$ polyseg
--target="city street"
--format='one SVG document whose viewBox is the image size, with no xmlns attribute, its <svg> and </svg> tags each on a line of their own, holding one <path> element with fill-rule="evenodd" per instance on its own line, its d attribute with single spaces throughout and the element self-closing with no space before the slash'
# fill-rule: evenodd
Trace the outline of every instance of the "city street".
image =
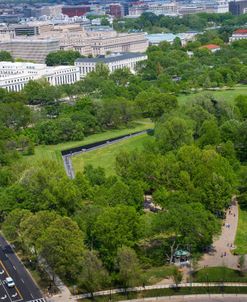
<svg viewBox="0 0 247 302">
<path fill-rule="evenodd" d="M 15 254 L 13 250 L 10 245 L 6 242 L 4 238 L 0 236 L 0 301 L 7 302 L 45 302 L 45 300 L 42 296 L 40 291 L 23 265 Z M 11 277 L 16 285 L 12 287 L 9 287 L 6 282 L 6 277 Z"/>
</svg>

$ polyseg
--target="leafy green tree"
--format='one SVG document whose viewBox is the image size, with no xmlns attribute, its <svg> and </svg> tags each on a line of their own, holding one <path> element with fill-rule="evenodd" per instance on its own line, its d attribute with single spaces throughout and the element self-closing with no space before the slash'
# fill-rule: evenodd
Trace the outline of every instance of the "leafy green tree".
<svg viewBox="0 0 247 302">
<path fill-rule="evenodd" d="M 21 220 L 20 225 L 20 234 L 19 234 L 23 239 L 23 244 L 25 248 L 25 250 L 30 254 L 34 254 L 37 258 L 38 254 L 38 251 L 42 248 L 39 244 L 39 238 L 44 234 L 46 230 L 51 224 L 51 223 L 59 217 L 55 212 L 43 211 L 41 211 L 31 215 L 26 216 Z"/>
<path fill-rule="evenodd" d="M 23 104 L 19 102 L 13 102 L 11 103 L 0 103 L 0 124 L 1 124 L 7 127 L 15 130 L 19 130 L 20 128 L 27 127 L 28 125 L 31 121 L 31 112 L 29 108 Z"/>
<path fill-rule="evenodd" d="M 204 121 L 201 128 L 199 132 L 199 137 L 198 142 L 199 146 L 203 147 L 209 145 L 216 145 L 220 143 L 220 131 L 218 127 L 218 126 L 214 120 L 207 120 L 205 121 Z"/>
<path fill-rule="evenodd" d="M 42 79 L 42 80 L 33 81 L 33 80 L 29 81 L 25 86 L 23 90 L 23 92 L 29 103 L 33 105 L 38 104 L 52 103 L 55 100 L 60 97 L 60 93 L 58 88 L 54 86 L 51 86 L 48 81 Z"/>
<path fill-rule="evenodd" d="M 9 52 L 5 51 L 1 50 L 3 51 L 0 51 L 0 61 L 8 61 L 13 62 L 14 60 L 12 56 Z"/>
<path fill-rule="evenodd" d="M 117 258 L 118 278 L 119 280 L 124 287 L 126 289 L 133 286 L 137 285 L 141 278 L 141 271 L 138 259 L 136 254 L 134 250 L 129 247 L 124 246 L 120 248 L 119 247 L 117 254 Z"/>
<path fill-rule="evenodd" d="M 46 58 L 46 63 L 48 66 L 63 65 L 74 65 L 75 60 L 83 56 L 77 51 L 70 50 L 64 51 L 65 50 L 60 50 L 58 51 L 49 53 Z"/>
<path fill-rule="evenodd" d="M 94 225 L 93 233 L 95 240 L 95 245 L 96 249 L 100 252 L 101 257 L 103 257 L 104 261 L 108 268 L 112 268 L 116 257 L 118 248 L 124 245 L 132 247 L 139 236 L 139 218 L 134 208 L 125 206 L 117 206 L 113 208 L 105 208 L 102 212 L 98 217 Z"/>
<path fill-rule="evenodd" d="M 156 231 L 165 232 L 168 234 L 170 234 L 167 240 L 170 242 L 170 250 L 166 257 L 170 260 L 172 259 L 174 251 L 174 242 L 178 248 L 180 246 L 189 247 L 193 250 L 202 250 L 206 246 L 210 245 L 212 242 L 213 235 L 220 230 L 219 224 L 214 215 L 205 209 L 202 204 L 198 203 L 191 204 L 179 204 L 169 207 L 169 211 L 165 212 L 161 212 L 157 214 L 156 220 L 154 225 Z"/>
<path fill-rule="evenodd" d="M 78 225 L 68 217 L 60 217 L 55 220 L 49 226 L 38 240 L 40 248 L 39 253 L 47 262 L 56 274 L 57 273 L 60 277 L 70 280 L 76 280 L 79 274 L 81 268 L 78 264 L 82 263 L 83 259 L 84 247 L 83 239 L 84 241 L 84 235 L 79 229 Z"/>
<path fill-rule="evenodd" d="M 243 95 L 240 95 L 234 99 L 235 103 L 238 108 L 243 119 L 247 119 L 247 97 Z"/>
<path fill-rule="evenodd" d="M 15 209 L 9 213 L 4 222 L 2 225 L 2 230 L 7 239 L 15 243 L 22 243 L 22 239 L 20 228 L 21 222 L 31 216 L 31 212 L 27 210 L 23 209 Z"/>
<path fill-rule="evenodd" d="M 160 150 L 165 153 L 165 152 L 178 149 L 181 145 L 188 144 L 192 143 L 192 131 L 190 126 L 188 122 L 185 120 L 181 118 L 177 117 L 172 117 L 165 122 L 161 122 L 157 123 L 155 130 L 155 136 Z"/>
<path fill-rule="evenodd" d="M 99 167 L 95 168 L 91 165 L 86 165 L 84 169 L 84 173 L 88 180 L 89 180 L 90 184 L 94 186 L 95 185 L 102 185 L 106 180 L 105 171 L 103 168 Z"/>
<path fill-rule="evenodd" d="M 109 277 L 107 272 L 103 266 L 102 262 L 101 261 L 98 257 L 96 252 L 92 251 L 85 251 L 83 255 L 83 259 L 81 264 L 81 268 L 79 278 L 79 287 L 88 292 L 91 293 L 91 297 L 93 297 L 93 293 L 96 291 L 100 290 L 103 286 L 106 286 L 109 280 Z"/>
</svg>

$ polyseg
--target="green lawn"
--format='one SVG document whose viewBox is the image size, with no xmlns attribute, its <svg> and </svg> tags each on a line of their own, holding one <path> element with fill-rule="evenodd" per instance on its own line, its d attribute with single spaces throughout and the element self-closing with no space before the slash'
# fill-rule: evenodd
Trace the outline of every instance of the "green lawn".
<svg viewBox="0 0 247 302">
<path fill-rule="evenodd" d="M 178 98 L 178 99 L 181 104 L 185 104 L 186 102 L 195 98 L 196 97 L 206 95 L 213 95 L 216 99 L 221 100 L 229 101 L 233 101 L 235 97 L 241 94 L 246 95 L 247 95 L 247 85 L 240 85 L 230 89 L 225 89 L 218 91 L 214 91 L 210 90 L 194 93 L 187 95 L 180 95 Z"/>
<path fill-rule="evenodd" d="M 139 136 L 133 137 L 115 144 L 92 151 L 84 154 L 80 154 L 72 157 L 72 161 L 75 172 L 83 171 L 84 166 L 91 163 L 95 167 L 101 167 L 105 168 L 107 176 L 115 174 L 115 160 L 116 156 L 120 151 L 125 150 L 129 150 L 129 151 L 137 149 L 138 150 L 142 149 L 144 143 L 147 143 L 153 140 L 153 138 L 147 134 L 144 134 Z"/>
<path fill-rule="evenodd" d="M 240 254 L 247 254 L 247 211 L 241 210 L 239 207 L 239 216 L 237 233 L 235 241 L 235 245 L 237 246 L 236 250 L 234 250 L 235 253 Z"/>
<path fill-rule="evenodd" d="M 220 281 L 229 282 L 247 282 L 247 276 L 241 276 L 239 271 L 231 269 L 224 267 L 210 267 L 212 268 L 208 268 L 202 269 L 196 272 L 193 277 L 195 283 L 196 282 L 222 282 Z"/>
<path fill-rule="evenodd" d="M 143 280 L 145 280 L 145 284 L 147 285 L 151 285 L 156 284 L 162 280 L 171 276 L 174 270 L 174 266 L 163 266 L 159 267 L 153 267 L 144 271 L 143 276 Z"/>
<path fill-rule="evenodd" d="M 99 141 L 127 134 L 134 132 L 141 131 L 149 128 L 153 128 L 153 123 L 148 119 L 144 119 L 133 123 L 133 127 L 108 131 L 88 136 L 84 140 L 80 141 L 67 142 L 65 143 L 54 145 L 40 145 L 35 148 L 35 154 L 31 156 L 27 156 L 23 157 L 24 160 L 32 164 L 36 164 L 42 160 L 54 160 L 62 164 L 61 151 L 67 149 Z"/>
</svg>

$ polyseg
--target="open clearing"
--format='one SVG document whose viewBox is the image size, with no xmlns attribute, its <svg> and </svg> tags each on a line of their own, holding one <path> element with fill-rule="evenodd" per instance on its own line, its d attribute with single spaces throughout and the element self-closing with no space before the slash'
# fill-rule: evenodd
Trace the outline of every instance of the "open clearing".
<svg viewBox="0 0 247 302">
<path fill-rule="evenodd" d="M 36 164 L 43 160 L 56 160 L 59 164 L 63 165 L 62 157 L 61 155 L 61 151 L 71 148 L 81 146 L 87 144 L 92 143 L 103 140 L 116 137 L 123 135 L 148 129 L 154 126 L 152 122 L 148 119 L 144 119 L 133 123 L 133 127 L 129 128 L 111 130 L 96 134 L 91 135 L 87 137 L 81 141 L 75 141 L 63 143 L 55 145 L 40 145 L 35 148 L 35 154 L 30 156 L 23 157 L 23 159 L 32 164 Z"/>
<path fill-rule="evenodd" d="M 118 153 L 123 150 L 129 150 L 127 151 L 135 150 L 139 150 L 145 147 L 145 145 L 155 139 L 147 134 L 142 134 L 142 135 L 130 138 L 115 144 L 100 148 L 96 150 L 88 152 L 84 154 L 80 154 L 72 157 L 72 161 L 75 173 L 80 172 L 78 171 L 83 171 L 85 165 L 91 164 L 94 167 L 101 167 L 105 169 L 107 176 L 115 174 L 115 160 Z"/>
<path fill-rule="evenodd" d="M 247 85 L 240 85 L 231 89 L 227 89 L 215 91 L 213 90 L 208 90 L 190 94 L 188 95 L 180 95 L 178 98 L 178 99 L 181 104 L 185 104 L 188 101 L 200 96 L 212 95 L 213 96 L 218 100 L 223 100 L 228 102 L 229 101 L 233 101 L 235 97 L 241 94 L 243 95 L 247 95 Z"/>
</svg>

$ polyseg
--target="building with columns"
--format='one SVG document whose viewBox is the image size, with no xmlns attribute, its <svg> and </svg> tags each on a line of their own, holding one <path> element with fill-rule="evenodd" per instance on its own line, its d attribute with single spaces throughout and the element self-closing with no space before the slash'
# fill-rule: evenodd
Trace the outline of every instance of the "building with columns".
<svg viewBox="0 0 247 302">
<path fill-rule="evenodd" d="M 239 29 L 235 31 L 234 31 L 231 37 L 230 38 L 230 42 L 239 41 L 237 40 L 247 39 L 247 29 Z"/>
<path fill-rule="evenodd" d="M 107 56 L 102 56 L 94 58 L 80 58 L 76 60 L 75 64 L 79 69 L 80 74 L 82 78 L 86 76 L 89 73 L 95 70 L 97 65 L 98 64 L 102 64 L 106 65 L 109 69 L 110 72 L 114 72 L 116 69 L 129 68 L 132 73 L 135 73 L 136 69 L 137 62 L 147 60 L 147 55 L 143 53 L 117 53 L 119 54 L 114 54 Z"/>
<path fill-rule="evenodd" d="M 46 79 L 51 85 L 56 86 L 54 85 L 72 84 L 80 80 L 79 68 L 75 66 L 62 66 L 48 67 L 44 64 L 25 63 L 19 62 L 15 63 L 9 62 L 0 62 L 0 87 L 8 90 L 18 92 L 22 90 L 27 83 L 31 80 Z"/>
</svg>

